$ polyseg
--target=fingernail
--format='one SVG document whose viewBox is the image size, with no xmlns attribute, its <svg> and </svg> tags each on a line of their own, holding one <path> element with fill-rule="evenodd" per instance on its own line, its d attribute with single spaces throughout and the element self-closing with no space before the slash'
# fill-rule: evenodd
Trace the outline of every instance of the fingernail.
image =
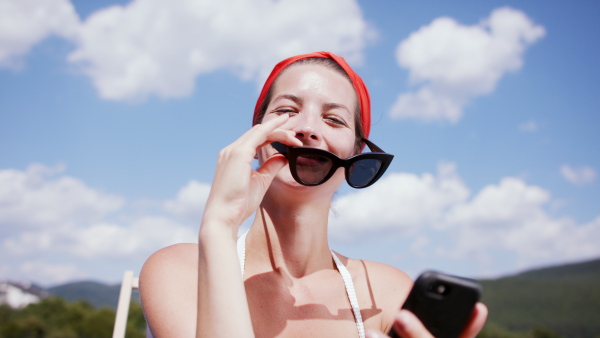
<svg viewBox="0 0 600 338">
<path fill-rule="evenodd" d="M 404 330 L 409 330 L 412 325 L 412 322 L 411 317 L 408 313 L 401 311 L 396 317 L 399 323 Z"/>
<path fill-rule="evenodd" d="M 379 338 L 383 337 L 376 331 L 368 330 L 364 333 L 366 333 L 365 337 L 368 338 Z"/>
</svg>

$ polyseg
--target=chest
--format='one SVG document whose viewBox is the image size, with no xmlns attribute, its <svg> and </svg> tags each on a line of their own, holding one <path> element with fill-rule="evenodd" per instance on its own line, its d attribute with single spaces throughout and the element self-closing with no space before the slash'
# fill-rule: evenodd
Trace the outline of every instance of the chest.
<svg viewBox="0 0 600 338">
<path fill-rule="evenodd" d="M 274 273 L 259 274 L 247 279 L 245 285 L 254 329 L 257 337 L 329 337 L 333 336 L 352 337 L 358 336 L 355 320 L 342 278 L 336 271 L 322 276 L 315 276 L 304 281 L 293 280 Z"/>
</svg>

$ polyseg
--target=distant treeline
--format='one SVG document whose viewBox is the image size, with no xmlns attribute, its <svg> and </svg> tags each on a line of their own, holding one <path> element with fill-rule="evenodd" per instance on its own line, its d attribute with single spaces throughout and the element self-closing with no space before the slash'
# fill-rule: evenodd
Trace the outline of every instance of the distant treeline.
<svg viewBox="0 0 600 338">
<path fill-rule="evenodd" d="M 21 309 L 13 309 L 5 305 L 0 305 L 0 338 L 19 338 L 24 337 L 43 338 L 112 337 L 116 311 L 108 307 L 95 308 L 89 303 L 85 301 L 68 302 L 61 298 L 51 297 L 43 300 L 36 304 L 31 304 Z M 135 302 L 131 303 L 126 332 L 126 338 L 145 338 L 146 325 L 141 306 Z"/>
<path fill-rule="evenodd" d="M 507 328 L 513 332 L 528 332 L 529 336 L 535 331 L 536 337 L 555 337 L 560 336 L 570 338 L 600 338 L 600 290 L 597 286 L 600 279 L 600 259 L 586 262 L 529 271 L 513 276 L 492 280 L 482 281 L 483 289 L 483 302 L 488 306 L 490 313 L 486 327 L 481 337 L 527 337 L 520 335 L 511 335 Z"/>
<path fill-rule="evenodd" d="M 488 321 L 485 326 L 483 330 L 478 334 L 477 338 L 562 338 L 562 336 L 548 328 L 537 326 L 531 329 L 526 330 L 522 331 L 512 331 L 495 323 Z"/>
</svg>

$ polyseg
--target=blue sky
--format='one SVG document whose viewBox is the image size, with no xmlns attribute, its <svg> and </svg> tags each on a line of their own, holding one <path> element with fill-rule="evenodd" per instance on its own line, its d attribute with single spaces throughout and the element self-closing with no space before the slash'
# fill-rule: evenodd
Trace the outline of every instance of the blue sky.
<svg viewBox="0 0 600 338">
<path fill-rule="evenodd" d="M 164 1 L 0 0 L 0 279 L 29 280 L 48 285 L 85 278 L 115 283 L 126 269 L 139 270 L 146 257 L 161 247 L 178 242 L 194 242 L 219 151 L 249 128 L 260 83 L 276 62 L 291 55 L 326 49 L 344 56 L 364 79 L 371 93 L 373 109 L 372 141 L 396 156 L 386 175 L 375 186 L 359 191 L 342 186 L 332 206 L 331 247 L 348 256 L 386 262 L 413 275 L 430 268 L 473 277 L 493 277 L 535 267 L 600 257 L 599 122 L 600 5 L 595 1 L 460 1 L 266 1 Z"/>
</svg>

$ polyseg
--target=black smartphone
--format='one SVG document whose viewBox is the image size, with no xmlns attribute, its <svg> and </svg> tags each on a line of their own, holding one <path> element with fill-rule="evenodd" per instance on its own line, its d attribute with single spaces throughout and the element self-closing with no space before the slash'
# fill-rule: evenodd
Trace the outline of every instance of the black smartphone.
<svg viewBox="0 0 600 338">
<path fill-rule="evenodd" d="M 482 292 L 481 284 L 473 280 L 433 271 L 427 271 L 420 275 L 414 284 L 402 308 L 410 310 L 417 316 L 432 335 L 438 338 L 454 338 L 459 336 L 469 320 L 475 305 L 480 299 Z M 392 328 L 388 335 L 393 338 L 399 337 Z"/>
</svg>

